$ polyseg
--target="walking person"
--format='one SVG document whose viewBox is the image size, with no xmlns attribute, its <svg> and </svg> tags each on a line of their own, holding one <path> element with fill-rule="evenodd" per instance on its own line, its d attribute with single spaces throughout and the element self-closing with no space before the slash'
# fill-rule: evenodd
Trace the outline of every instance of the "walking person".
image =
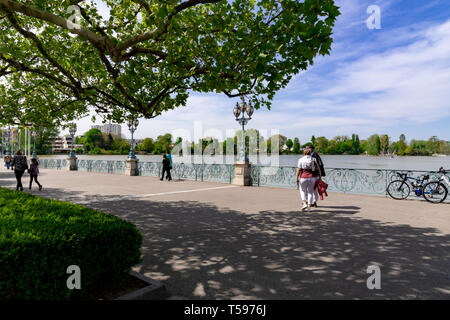
<svg viewBox="0 0 450 320">
<path fill-rule="evenodd" d="M 4 158 L 4 162 L 7 169 L 8 170 L 10 169 L 11 159 L 10 155 L 6 154 Z"/>
<path fill-rule="evenodd" d="M 32 184 L 33 180 L 35 181 L 39 188 L 39 192 L 40 191 L 42 190 L 42 186 L 38 181 L 37 179 L 39 174 L 39 164 L 37 160 L 38 159 L 32 158 L 31 161 L 30 167 L 28 171 L 30 174 L 30 180 L 29 187 L 30 191 L 32 188 Z"/>
<path fill-rule="evenodd" d="M 166 155 L 167 157 L 168 160 L 169 158 L 169 166 L 168 173 L 166 179 L 169 180 L 169 175 L 171 178 L 172 162 L 172 157 L 169 151 Z"/>
<path fill-rule="evenodd" d="M 26 156 L 23 155 L 21 150 L 18 150 L 15 156 L 13 157 L 11 165 L 11 170 L 14 170 L 16 179 L 17 181 L 16 191 L 20 190 L 21 192 L 24 189 L 21 180 L 26 169 L 27 171 L 28 169 L 28 165 Z"/>
<path fill-rule="evenodd" d="M 300 193 L 303 204 L 302 211 L 309 210 L 312 206 L 314 202 L 314 188 L 316 180 L 313 173 L 319 166 L 316 159 L 312 157 L 312 150 L 307 147 L 304 151 L 304 156 L 298 160 L 298 168 L 296 176 L 296 181 L 299 185 Z M 319 172 L 319 178 L 321 178 L 320 171 Z"/>
<path fill-rule="evenodd" d="M 170 163 L 169 159 L 168 159 L 166 154 L 164 154 L 162 164 L 163 162 L 163 167 L 162 176 L 160 180 L 163 181 L 164 177 L 164 175 L 167 171 L 167 177 L 169 181 L 172 180 L 170 172 Z"/>
<path fill-rule="evenodd" d="M 326 175 L 323 162 L 320 156 L 315 150 L 315 149 L 314 145 L 310 145 L 306 147 L 308 148 L 306 149 L 311 149 L 312 152 L 311 155 L 317 162 L 318 166 L 316 168 L 313 172 L 314 179 L 315 177 L 317 182 L 318 179 L 319 180 Z M 317 203 L 319 199 L 319 192 L 318 188 L 314 188 L 314 193 L 313 206 L 317 208 Z"/>
</svg>

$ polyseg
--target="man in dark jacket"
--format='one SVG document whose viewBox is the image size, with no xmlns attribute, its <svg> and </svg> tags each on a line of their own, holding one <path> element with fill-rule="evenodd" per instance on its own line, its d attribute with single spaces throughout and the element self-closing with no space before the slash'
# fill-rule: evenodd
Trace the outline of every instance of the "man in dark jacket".
<svg viewBox="0 0 450 320">
<path fill-rule="evenodd" d="M 324 177 L 326 175 L 323 162 L 320 156 L 317 152 L 313 151 L 316 149 L 313 145 L 308 145 L 310 146 L 306 147 L 312 150 L 312 154 L 311 155 L 317 162 L 319 166 L 320 167 L 313 171 L 313 175 L 316 179 L 320 179 L 320 176 Z M 315 188 L 314 191 L 314 201 L 312 206 L 317 207 L 317 202 L 319 198 L 319 193 L 317 188 Z"/>
<path fill-rule="evenodd" d="M 16 191 L 21 190 L 19 191 L 23 191 L 22 181 L 21 180 L 25 170 L 28 170 L 28 165 L 26 156 L 23 156 L 21 150 L 19 150 L 14 157 L 11 164 L 11 170 L 14 170 L 15 175 L 17 182 Z"/>
<path fill-rule="evenodd" d="M 167 176 L 169 181 L 172 180 L 171 174 L 170 171 L 170 161 L 167 157 L 165 153 L 163 156 L 163 162 L 162 160 L 163 166 L 162 177 L 160 178 L 161 182 L 164 178 L 164 176 L 165 172 L 167 172 Z"/>
<path fill-rule="evenodd" d="M 319 175 L 319 169 L 322 177 L 326 176 L 323 162 L 320 156 L 316 151 L 315 153 L 315 147 L 312 145 L 308 145 L 310 146 L 306 147 L 312 150 L 312 157 L 316 159 L 317 163 L 319 164 L 319 168 L 314 172 L 314 177 L 318 177 Z"/>
</svg>

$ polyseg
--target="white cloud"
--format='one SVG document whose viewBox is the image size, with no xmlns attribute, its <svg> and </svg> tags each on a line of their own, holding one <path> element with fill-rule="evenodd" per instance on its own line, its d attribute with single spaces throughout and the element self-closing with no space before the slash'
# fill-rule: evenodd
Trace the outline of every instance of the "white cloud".
<svg viewBox="0 0 450 320">
<path fill-rule="evenodd" d="M 348 118 L 357 119 L 361 124 L 365 123 L 363 119 L 368 119 L 375 125 L 374 130 L 395 126 L 402 122 L 421 124 L 438 120 L 450 116 L 450 21 L 406 36 L 411 39 L 416 39 L 413 43 L 387 50 L 378 54 L 369 54 L 353 61 L 343 63 L 335 72 L 321 73 L 320 81 L 316 81 L 317 73 L 310 78 L 313 82 L 308 84 L 308 88 L 316 88 L 312 93 L 301 89 L 296 94 L 301 98 L 294 98 L 284 103 L 284 107 L 292 113 L 296 109 L 300 112 L 308 114 L 316 114 L 316 120 L 325 119 L 330 115 L 337 116 L 336 123 L 328 121 L 326 125 L 332 127 L 341 127 L 342 119 L 346 124 Z M 359 126 L 355 123 L 348 123 L 349 133 Z M 291 85 L 290 92 L 294 91 Z M 306 98 L 301 94 L 306 93 Z"/>
</svg>

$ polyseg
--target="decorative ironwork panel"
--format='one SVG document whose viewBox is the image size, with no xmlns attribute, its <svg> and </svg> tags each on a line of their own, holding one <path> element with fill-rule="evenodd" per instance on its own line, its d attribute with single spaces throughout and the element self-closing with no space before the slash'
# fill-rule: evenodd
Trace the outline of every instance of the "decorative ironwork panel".
<svg viewBox="0 0 450 320">
<path fill-rule="evenodd" d="M 215 182 L 230 183 L 234 175 L 234 165 L 221 165 L 211 164 L 213 165 L 199 164 L 174 163 L 171 173 L 173 179 L 200 181 L 208 181 Z M 161 176 L 162 172 L 162 163 L 150 162 L 138 162 L 138 174 L 142 176 Z"/>
<path fill-rule="evenodd" d="M 105 173 L 110 173 L 109 165 L 109 161 L 97 160 L 92 160 L 92 164 L 91 169 L 92 172 Z"/>
<path fill-rule="evenodd" d="M 173 163 L 173 168 L 171 172 L 172 176 L 172 178 L 176 179 L 185 180 L 196 180 L 194 181 L 200 180 L 201 174 L 201 165 L 194 164 L 178 163 Z"/>
<path fill-rule="evenodd" d="M 54 169 L 58 170 L 65 169 L 67 165 L 67 160 L 65 159 L 40 159 L 39 162 L 39 166 L 44 169 Z"/>
<path fill-rule="evenodd" d="M 332 192 L 353 193 L 360 194 L 373 194 L 384 195 L 386 194 L 386 190 L 388 178 L 388 171 L 384 170 L 367 170 L 345 169 L 326 169 L 326 175 L 323 179 L 329 186 L 329 191 Z"/>
<path fill-rule="evenodd" d="M 296 181 L 296 172 L 297 168 L 293 167 L 282 167 L 260 166 L 253 166 L 252 164 L 250 174 L 251 184 L 258 186 L 266 186 L 286 188 L 297 188 Z"/>
<path fill-rule="evenodd" d="M 78 170 L 82 171 L 86 171 L 91 172 L 92 170 L 92 166 L 93 160 L 87 160 L 81 159 L 83 160 L 77 160 L 77 164 Z"/>
<path fill-rule="evenodd" d="M 162 163 L 154 162 L 138 162 L 137 167 L 137 174 L 140 176 L 154 176 L 156 177 L 161 176 L 162 172 Z"/>
<path fill-rule="evenodd" d="M 231 183 L 234 176 L 234 165 L 218 164 L 210 164 L 206 165 L 204 163 L 201 167 L 201 181 L 217 182 L 222 183 Z"/>
<path fill-rule="evenodd" d="M 126 167 L 126 161 L 106 160 L 87 160 L 83 159 L 83 160 L 77 160 L 78 170 L 82 171 L 93 172 L 103 173 L 118 174 L 124 174 Z"/>
<path fill-rule="evenodd" d="M 116 174 L 124 174 L 126 170 L 126 161 L 124 160 L 122 161 L 108 161 L 109 169 L 110 170 L 109 173 Z"/>
</svg>

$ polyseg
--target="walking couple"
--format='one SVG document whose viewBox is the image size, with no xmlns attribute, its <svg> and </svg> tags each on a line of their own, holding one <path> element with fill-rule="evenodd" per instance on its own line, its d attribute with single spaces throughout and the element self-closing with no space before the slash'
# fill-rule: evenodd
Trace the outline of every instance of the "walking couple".
<svg viewBox="0 0 450 320">
<path fill-rule="evenodd" d="M 168 153 L 163 155 L 163 159 L 162 164 L 163 164 L 162 177 L 159 179 L 163 182 L 165 173 L 167 173 L 166 175 L 166 179 L 170 181 L 172 180 L 171 174 L 172 164 L 172 157 L 170 153 Z"/>
<path fill-rule="evenodd" d="M 30 175 L 30 179 L 29 188 L 31 191 L 33 179 L 39 187 L 39 190 L 42 190 L 42 186 L 37 180 L 39 173 L 39 164 L 36 158 L 32 158 L 30 166 L 28 166 L 27 158 L 23 154 L 20 149 L 13 158 L 11 165 L 11 170 L 14 170 L 15 175 L 17 183 L 16 188 L 17 192 L 18 190 L 23 191 L 24 189 L 22 183 L 22 178 L 26 170 Z"/>
<path fill-rule="evenodd" d="M 317 202 L 319 198 L 319 192 L 316 186 L 316 181 L 321 180 L 322 176 L 325 176 L 325 172 L 324 168 L 323 163 L 320 157 L 314 150 L 314 146 L 311 145 L 304 149 L 304 156 L 298 160 L 298 168 L 296 176 L 296 181 L 299 186 L 300 193 L 303 204 L 302 211 L 308 210 L 312 207 L 317 207 Z"/>
</svg>

